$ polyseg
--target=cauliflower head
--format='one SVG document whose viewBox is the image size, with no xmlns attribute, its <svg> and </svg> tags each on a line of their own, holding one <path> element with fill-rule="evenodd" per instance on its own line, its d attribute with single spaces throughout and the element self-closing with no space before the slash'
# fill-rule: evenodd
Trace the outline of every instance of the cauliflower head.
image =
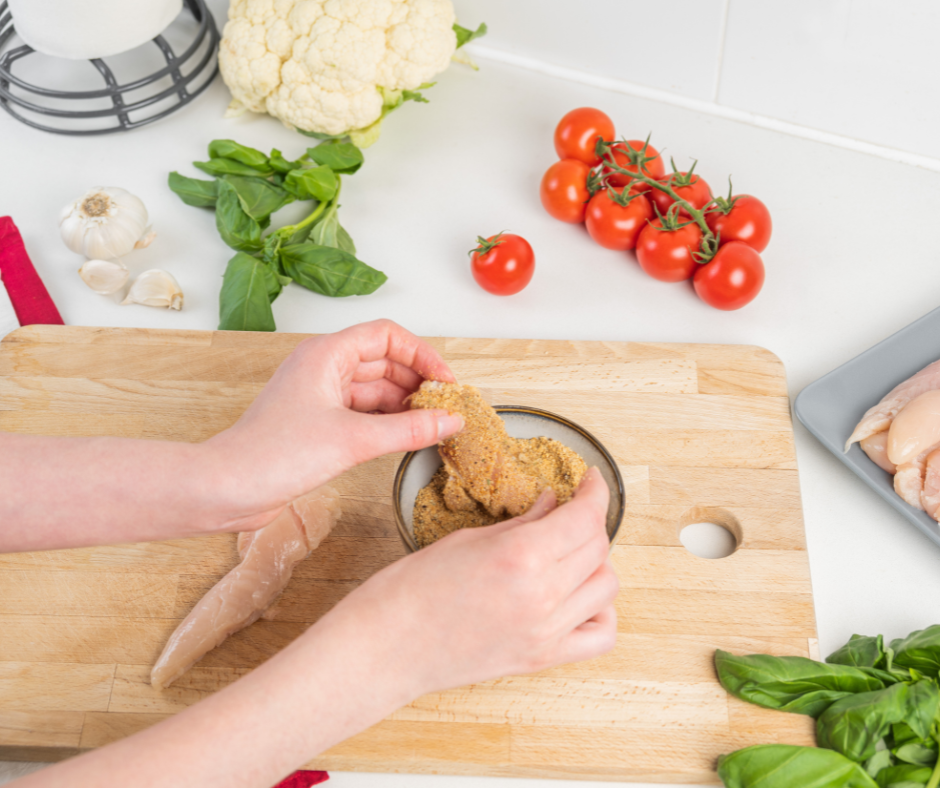
<svg viewBox="0 0 940 788">
<path fill-rule="evenodd" d="M 381 120 L 390 93 L 418 89 L 447 67 L 456 50 L 455 15 L 451 0 L 231 0 L 228 21 L 224 29 L 219 55 L 220 72 L 233 97 L 232 111 L 266 112 L 293 128 L 326 135 L 340 135 L 372 126 Z"/>
</svg>

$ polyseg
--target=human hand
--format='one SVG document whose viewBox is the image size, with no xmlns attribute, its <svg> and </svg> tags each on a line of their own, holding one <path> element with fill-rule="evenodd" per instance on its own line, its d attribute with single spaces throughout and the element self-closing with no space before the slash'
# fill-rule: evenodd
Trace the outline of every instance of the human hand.
<svg viewBox="0 0 940 788">
<path fill-rule="evenodd" d="M 394 680 L 405 685 L 404 702 L 425 693 L 511 674 L 534 672 L 558 664 L 592 658 L 613 648 L 616 638 L 616 615 L 612 604 L 620 585 L 609 560 L 609 542 L 605 527 L 609 491 L 598 469 L 591 468 L 571 501 L 556 509 L 554 494 L 547 490 L 527 514 L 492 526 L 461 530 L 383 569 L 343 600 L 323 621 L 324 626 L 348 626 L 348 638 L 362 637 L 371 644 L 381 639 L 389 651 L 380 662 L 395 662 Z"/>
<path fill-rule="evenodd" d="M 355 465 L 391 452 L 424 449 L 461 429 L 464 420 L 443 410 L 409 410 L 404 401 L 426 378 L 450 382 L 455 379 L 440 355 L 429 345 L 391 321 L 380 320 L 304 340 L 284 362 L 236 424 L 205 443 L 224 478 L 217 480 L 228 501 L 223 530 L 258 528 L 272 520 L 289 501 L 329 481 Z"/>
</svg>

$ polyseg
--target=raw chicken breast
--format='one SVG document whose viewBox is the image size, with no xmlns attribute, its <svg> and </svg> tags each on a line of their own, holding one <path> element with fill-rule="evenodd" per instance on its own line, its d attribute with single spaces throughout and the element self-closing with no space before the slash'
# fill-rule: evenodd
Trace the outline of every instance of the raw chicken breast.
<svg viewBox="0 0 940 788">
<path fill-rule="evenodd" d="M 241 561 L 202 598 L 170 637 L 151 673 L 151 685 L 162 690 L 184 674 L 195 663 L 229 636 L 256 621 L 273 603 L 289 582 L 294 566 L 308 556 L 328 534 L 341 515 L 338 492 L 325 485 L 291 502 L 275 520 L 257 531 L 239 534 L 237 545 Z"/>
<path fill-rule="evenodd" d="M 897 470 L 894 477 L 894 488 L 896 493 L 907 503 L 917 509 L 923 509 L 921 497 L 923 491 L 926 460 L 929 453 L 928 451 L 911 461 L 897 466 Z"/>
<path fill-rule="evenodd" d="M 887 453 L 889 460 L 897 465 L 908 463 L 931 449 L 940 443 L 940 390 L 932 390 L 918 396 L 905 405 L 895 417 L 888 432 Z"/>
<path fill-rule="evenodd" d="M 937 520 L 940 513 L 940 449 L 927 455 L 923 489 L 921 496 L 922 507 L 931 517 Z"/>
<path fill-rule="evenodd" d="M 895 474 L 897 470 L 897 466 L 888 459 L 887 451 L 888 431 L 886 430 L 861 439 L 860 446 L 867 456 L 881 468 L 891 474 Z"/>
<path fill-rule="evenodd" d="M 845 444 L 845 448 L 847 452 L 852 443 L 889 428 L 894 418 L 905 405 L 915 398 L 928 391 L 940 389 L 940 360 L 929 365 L 891 390 L 881 401 L 866 412 Z"/>
</svg>

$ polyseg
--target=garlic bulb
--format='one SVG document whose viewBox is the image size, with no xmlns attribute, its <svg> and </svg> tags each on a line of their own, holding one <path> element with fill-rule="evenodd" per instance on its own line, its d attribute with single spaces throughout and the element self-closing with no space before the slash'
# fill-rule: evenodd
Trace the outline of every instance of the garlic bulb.
<svg viewBox="0 0 940 788">
<path fill-rule="evenodd" d="M 105 295 L 113 294 L 123 288 L 129 277 L 129 272 L 126 266 L 120 261 L 95 260 L 87 260 L 78 272 L 82 279 L 94 292 Z"/>
<path fill-rule="evenodd" d="M 183 293 L 174 277 L 167 272 L 157 269 L 152 269 L 142 273 L 134 280 L 126 297 L 121 303 L 125 305 L 134 303 L 150 306 L 180 310 L 183 305 Z"/>
<path fill-rule="evenodd" d="M 111 259 L 122 256 L 133 249 L 147 247 L 155 236 L 148 225 L 148 213 L 141 200 L 123 189 L 115 187 L 96 187 L 64 208 L 60 216 L 59 225 L 63 240 L 72 251 L 93 259 Z"/>
</svg>

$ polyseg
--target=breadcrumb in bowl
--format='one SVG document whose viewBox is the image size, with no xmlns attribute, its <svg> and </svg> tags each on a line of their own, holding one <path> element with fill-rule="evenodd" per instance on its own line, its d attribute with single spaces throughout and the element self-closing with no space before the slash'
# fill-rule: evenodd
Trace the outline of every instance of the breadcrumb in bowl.
<svg viewBox="0 0 940 788">
<path fill-rule="evenodd" d="M 549 438 L 559 442 L 581 456 L 588 466 L 598 466 L 611 491 L 606 524 L 611 546 L 616 542 L 624 514 L 625 498 L 622 478 L 616 463 L 602 444 L 588 431 L 566 418 L 540 409 L 523 406 L 493 406 L 503 421 L 507 432 L 512 438 Z M 415 534 L 414 508 L 419 495 L 431 482 L 443 465 L 437 447 L 433 446 L 420 451 L 407 453 L 398 467 L 393 484 L 393 506 L 398 531 L 407 550 L 413 552 L 421 548 Z"/>
</svg>

